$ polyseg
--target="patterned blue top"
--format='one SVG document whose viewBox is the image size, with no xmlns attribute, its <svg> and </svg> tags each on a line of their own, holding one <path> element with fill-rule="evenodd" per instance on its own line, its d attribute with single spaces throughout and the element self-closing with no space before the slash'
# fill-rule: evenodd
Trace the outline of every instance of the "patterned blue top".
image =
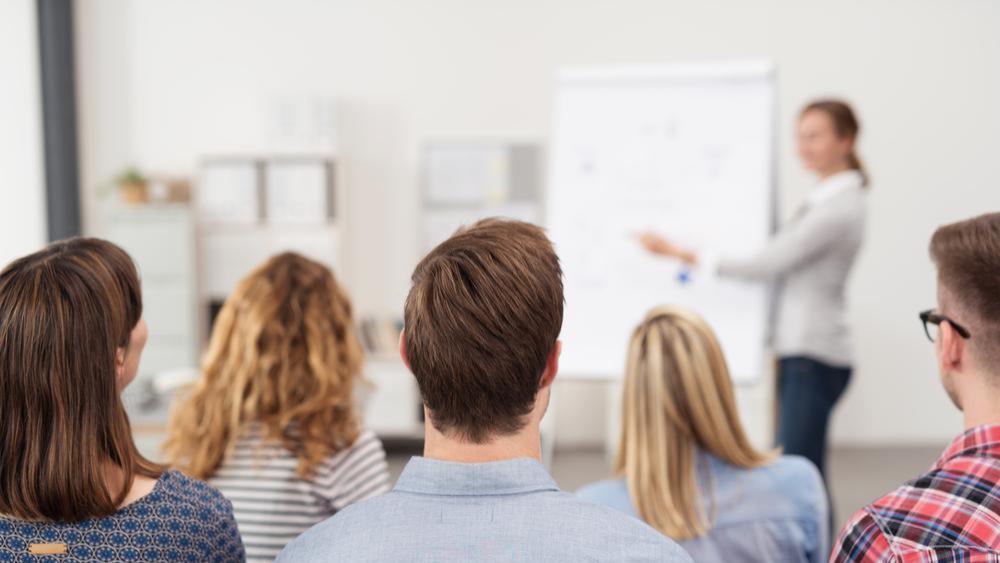
<svg viewBox="0 0 1000 563">
<path fill-rule="evenodd" d="M 216 490 L 204 482 L 189 478 L 176 471 L 167 471 L 158 480 L 152 492 L 110 516 L 70 523 L 27 522 L 0 515 L 0 561 L 43 563 L 76 563 L 106 561 L 180 562 L 241 562 L 245 560 L 244 551 L 234 518 L 231 504 Z M 34 555 L 29 552 L 31 544 L 66 543 L 67 553 L 59 555 Z"/>
</svg>

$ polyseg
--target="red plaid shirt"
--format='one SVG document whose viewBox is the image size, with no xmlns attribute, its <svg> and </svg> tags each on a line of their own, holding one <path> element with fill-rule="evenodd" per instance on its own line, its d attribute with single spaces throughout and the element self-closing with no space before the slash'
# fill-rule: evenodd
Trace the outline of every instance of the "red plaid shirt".
<svg viewBox="0 0 1000 563">
<path fill-rule="evenodd" d="M 1000 425 L 974 427 L 954 440 L 929 473 L 899 488 L 859 511 L 847 524 L 834 544 L 831 562 L 911 562 L 1000 563 Z"/>
</svg>

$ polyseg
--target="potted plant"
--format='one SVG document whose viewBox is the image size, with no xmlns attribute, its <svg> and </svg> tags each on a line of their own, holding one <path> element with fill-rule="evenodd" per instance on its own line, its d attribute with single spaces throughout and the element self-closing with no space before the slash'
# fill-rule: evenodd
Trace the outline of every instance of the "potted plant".
<svg viewBox="0 0 1000 563">
<path fill-rule="evenodd" d="M 148 179 L 134 167 L 128 167 L 115 178 L 115 183 L 118 188 L 120 194 L 123 202 L 130 205 L 137 205 L 146 203 L 149 198 L 147 187 L 148 183 Z"/>
</svg>

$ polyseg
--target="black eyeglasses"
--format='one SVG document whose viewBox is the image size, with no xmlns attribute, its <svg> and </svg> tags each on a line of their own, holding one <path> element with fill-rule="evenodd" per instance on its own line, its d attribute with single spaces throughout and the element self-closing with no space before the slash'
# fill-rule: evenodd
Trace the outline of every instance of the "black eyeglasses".
<svg viewBox="0 0 1000 563">
<path fill-rule="evenodd" d="M 934 309 L 930 309 L 919 313 L 919 317 L 923 324 L 926 335 L 931 342 L 935 341 L 934 335 L 937 331 L 932 331 L 929 325 L 939 326 L 943 321 L 949 323 L 960 336 L 965 339 L 969 339 L 971 335 L 968 330 L 963 327 L 950 318 L 946 316 L 936 313 Z"/>
</svg>

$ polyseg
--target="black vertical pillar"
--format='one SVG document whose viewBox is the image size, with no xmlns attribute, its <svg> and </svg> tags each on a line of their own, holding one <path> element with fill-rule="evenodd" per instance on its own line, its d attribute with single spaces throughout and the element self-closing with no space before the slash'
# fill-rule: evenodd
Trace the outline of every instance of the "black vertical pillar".
<svg viewBox="0 0 1000 563">
<path fill-rule="evenodd" d="M 48 235 L 50 241 L 81 234 L 76 110 L 73 19 L 72 0 L 37 0 L 37 5 L 44 148 Z"/>
</svg>

